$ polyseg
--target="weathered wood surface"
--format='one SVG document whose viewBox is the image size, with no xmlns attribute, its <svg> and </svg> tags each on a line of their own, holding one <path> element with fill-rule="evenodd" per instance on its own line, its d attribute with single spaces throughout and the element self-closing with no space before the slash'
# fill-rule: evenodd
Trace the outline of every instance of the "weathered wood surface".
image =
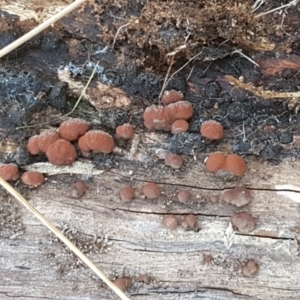
<svg viewBox="0 0 300 300">
<path fill-rule="evenodd" d="M 154 280 L 149 284 L 136 282 L 128 292 L 131 299 L 151 300 L 194 299 L 300 299 L 300 267 L 298 242 L 300 233 L 299 206 L 300 200 L 300 163 L 291 159 L 286 159 L 278 165 L 273 165 L 252 156 L 246 159 L 250 171 L 238 181 L 225 182 L 206 172 L 204 165 L 205 153 L 184 157 L 185 165 L 181 171 L 172 171 L 161 162 L 157 162 L 154 168 L 139 167 L 139 161 L 155 160 L 154 151 L 165 140 L 165 135 L 139 132 L 141 143 L 133 158 L 128 157 L 122 168 L 108 170 L 99 175 L 88 172 L 77 174 L 49 175 L 46 185 L 31 191 L 23 190 L 32 204 L 52 222 L 67 232 L 82 250 L 89 246 L 96 248 L 87 255 L 111 278 L 124 275 L 135 279 L 140 274 L 149 274 Z M 118 299 L 88 269 L 75 266 L 77 261 L 33 216 L 8 196 L 3 196 L 1 204 L 1 214 L 6 209 L 16 211 L 20 218 L 16 221 L 1 218 L 0 255 L 0 299 Z M 125 204 L 119 199 L 118 190 L 129 183 L 135 186 L 139 193 L 145 181 L 156 181 L 165 193 L 159 200 L 151 201 L 139 196 L 131 203 Z M 212 194 L 222 195 L 223 189 L 244 186 L 252 189 L 254 198 L 250 205 L 239 209 L 223 203 L 212 203 L 209 199 Z M 181 216 L 194 212 L 198 217 L 201 228 L 200 232 L 186 231 L 181 228 L 173 231 L 167 230 L 162 224 L 163 215 L 171 213 Z M 248 235 L 235 232 L 230 235 L 226 233 L 232 214 L 242 211 L 250 212 L 257 220 L 257 227 Z M 81 200 L 70 199 L 70 186 L 77 178 L 87 183 L 88 191 Z M 259 264 L 259 273 L 250 279 L 242 275 L 241 268 L 251 258 Z M 44 19 L 24 5 L 16 6 L 8 2 L 6 10 L 21 15 L 26 11 L 38 20 Z M 175 194 L 183 186 L 193 194 L 191 202 L 187 204 L 178 204 Z M 93 241 L 95 235 L 108 238 L 101 245 L 106 247 L 100 252 Z M 20 230 L 10 227 L 11 224 L 20 224 Z M 59 0 L 52 8 L 61 9 Z M 42 164 L 39 171 L 49 173 Z M 46 7 L 44 14 L 52 10 Z M 78 231 L 72 233 L 68 229 Z M 225 143 L 220 146 L 227 148 Z"/>
<path fill-rule="evenodd" d="M 237 185 L 245 184 L 253 189 L 254 199 L 248 208 L 237 209 L 223 203 L 212 204 L 209 200 L 211 193 L 221 194 L 226 185 L 233 187 L 233 183 L 225 184 L 205 172 L 202 161 L 198 160 L 193 167 L 180 174 L 180 178 L 164 167 L 150 176 L 146 175 L 144 170 L 111 170 L 87 179 L 87 175 L 54 175 L 49 177 L 45 185 L 30 192 L 29 201 L 55 224 L 66 224 L 70 228 L 78 230 L 83 237 L 107 234 L 110 245 L 105 253 L 91 253 L 90 257 L 108 276 L 123 275 L 134 277 L 143 273 L 149 273 L 155 281 L 148 285 L 136 282 L 129 293 L 132 299 L 249 299 L 298 299 L 300 295 L 298 280 L 300 265 L 297 239 L 300 233 L 299 208 L 299 185 L 297 178 L 299 163 L 284 162 L 278 166 L 250 162 L 251 170 Z M 91 278 L 89 270 L 75 269 L 73 263 L 69 268 L 65 267 L 73 257 L 64 253 L 64 248 L 59 244 L 50 242 L 54 240 L 47 231 L 32 215 L 21 208 L 22 214 L 22 222 L 26 229 L 25 233 L 13 239 L 1 238 L 1 291 L 6 299 L 12 297 L 38 299 L 116 299 L 114 295 L 96 279 Z M 119 189 L 131 181 L 139 191 L 145 180 L 152 180 L 161 184 L 164 194 L 159 200 L 153 201 L 144 199 L 140 196 L 130 204 L 122 203 L 118 195 Z M 199 232 L 181 230 L 169 231 L 161 223 L 162 218 L 167 212 L 181 215 L 192 213 L 197 214 L 201 228 Z M 257 228 L 248 235 L 237 233 L 230 237 L 225 235 L 230 218 L 236 211 L 250 211 L 257 220 Z M 85 179 L 88 184 L 88 192 L 81 200 L 74 200 L 69 197 L 70 181 L 74 181 L 74 176 L 79 179 Z M 259 265 L 259 273 L 254 278 L 246 278 L 241 273 L 241 267 L 248 259 L 254 259 Z M 182 186 L 189 188 L 193 196 L 190 204 L 181 204 L 177 202 L 174 193 Z M 227 250 L 224 239 L 232 240 L 232 246 Z M 64 267 L 66 274 L 59 275 Z M 214 260 L 206 259 L 210 254 Z"/>
</svg>

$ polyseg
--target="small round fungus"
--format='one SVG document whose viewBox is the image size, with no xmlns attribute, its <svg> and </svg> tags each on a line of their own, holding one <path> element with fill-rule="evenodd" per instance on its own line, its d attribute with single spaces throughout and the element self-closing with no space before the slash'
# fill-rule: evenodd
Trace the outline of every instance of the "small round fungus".
<svg viewBox="0 0 300 300">
<path fill-rule="evenodd" d="M 88 146 L 86 140 L 86 136 L 84 135 L 80 137 L 78 141 L 78 146 L 83 155 L 88 155 L 91 149 Z"/>
<path fill-rule="evenodd" d="M 190 198 L 190 194 L 189 191 L 185 190 L 182 190 L 178 192 L 177 197 L 178 201 L 182 203 L 184 203 L 188 202 Z"/>
<path fill-rule="evenodd" d="M 42 132 L 41 132 L 38 138 L 38 145 L 39 149 L 43 152 L 45 152 L 48 150 L 49 146 L 55 142 L 59 139 L 59 134 L 52 130 L 46 130 Z"/>
<path fill-rule="evenodd" d="M 247 171 L 247 166 L 243 158 L 240 156 L 236 154 L 229 154 L 226 158 L 225 164 L 223 170 L 234 175 L 241 176 Z"/>
<path fill-rule="evenodd" d="M 181 226 L 186 229 L 189 230 L 187 229 L 191 229 L 198 230 L 199 229 L 198 224 L 198 220 L 196 216 L 192 214 L 188 214 L 190 215 L 185 216 L 184 220 L 181 222 Z"/>
<path fill-rule="evenodd" d="M 247 213 L 237 213 L 231 218 L 231 222 L 234 228 L 236 228 L 242 233 L 248 233 L 252 231 L 255 227 L 256 223 L 252 215 L 251 215 Z"/>
<path fill-rule="evenodd" d="M 213 172 L 214 173 L 218 171 L 223 168 L 224 164 L 225 166 L 226 156 L 221 152 L 217 152 L 212 154 L 207 158 L 206 163 L 206 168 L 209 172 Z"/>
<path fill-rule="evenodd" d="M 219 200 L 219 195 L 215 194 L 212 194 L 210 197 L 210 201 L 213 203 L 217 203 Z"/>
<path fill-rule="evenodd" d="M 72 187 L 71 193 L 71 197 L 77 199 L 81 198 L 84 194 L 86 190 L 86 186 L 83 182 L 79 181 L 80 182 L 76 182 Z"/>
<path fill-rule="evenodd" d="M 30 137 L 27 144 L 27 149 L 30 154 L 35 155 L 39 154 L 41 151 L 38 145 L 38 143 L 39 135 L 35 135 L 31 137 Z"/>
<path fill-rule="evenodd" d="M 141 283 L 149 284 L 151 281 L 151 277 L 149 275 L 145 274 L 140 274 L 137 279 L 138 282 L 143 282 Z"/>
<path fill-rule="evenodd" d="M 256 274 L 258 270 L 258 265 L 252 260 L 249 261 L 243 266 L 242 271 L 243 275 L 247 277 L 250 277 Z"/>
<path fill-rule="evenodd" d="M 163 104 L 167 105 L 173 103 L 183 100 L 183 94 L 179 91 L 173 90 L 169 90 L 171 91 L 166 91 L 164 92 L 161 100 Z"/>
<path fill-rule="evenodd" d="M 116 133 L 115 137 L 118 139 L 129 140 L 127 139 L 132 139 L 134 136 L 134 130 L 132 126 L 133 125 L 128 124 L 124 124 L 122 125 L 117 127 L 116 129 Z"/>
<path fill-rule="evenodd" d="M 168 229 L 173 230 L 177 228 L 179 224 L 178 218 L 174 215 L 167 215 L 163 217 L 163 225 L 168 228 Z"/>
<path fill-rule="evenodd" d="M 188 131 L 189 127 L 189 125 L 187 121 L 182 119 L 178 119 L 180 120 L 177 120 L 171 124 L 171 133 L 174 134 L 178 134 Z"/>
<path fill-rule="evenodd" d="M 210 140 L 218 140 L 223 138 L 224 134 L 223 130 L 223 126 L 218 122 L 213 120 L 209 120 L 204 122 L 203 122 L 200 129 L 200 132 L 202 136 Z"/>
<path fill-rule="evenodd" d="M 169 112 L 171 118 L 171 122 L 169 123 L 172 123 L 177 120 L 181 119 L 185 120 L 189 120 L 193 115 L 193 107 L 191 103 L 187 101 L 178 101 L 180 102 L 172 103 L 165 107 L 165 110 Z"/>
<path fill-rule="evenodd" d="M 155 183 L 150 182 L 146 184 L 143 187 L 142 191 L 145 196 L 150 199 L 154 199 L 158 198 L 161 194 L 161 190 L 159 186 Z"/>
<path fill-rule="evenodd" d="M 132 286 L 132 282 L 130 278 L 124 277 L 120 277 L 116 279 L 113 282 L 120 290 L 124 291 L 131 288 Z"/>
<path fill-rule="evenodd" d="M 18 169 L 17 165 L 13 164 L 4 164 L 0 165 L 0 177 L 7 181 L 14 181 L 18 179 L 20 175 L 19 173 L 19 169 Z"/>
<path fill-rule="evenodd" d="M 60 139 L 50 145 L 46 153 L 47 159 L 48 157 L 49 162 L 55 165 L 72 165 L 76 159 L 77 157 L 76 151 L 74 146 L 68 141 Z"/>
<path fill-rule="evenodd" d="M 38 186 L 44 183 L 45 179 L 42 173 L 38 172 L 26 171 L 28 172 L 23 173 L 23 174 L 21 178 L 22 182 L 27 185 L 33 187 Z"/>
<path fill-rule="evenodd" d="M 178 169 L 181 168 L 182 164 L 183 164 L 183 160 L 181 156 L 177 155 L 169 154 L 167 154 L 165 158 L 165 163 L 168 167 L 169 166 L 174 169 Z"/>
<path fill-rule="evenodd" d="M 135 190 L 134 188 L 130 186 L 125 186 L 127 187 L 123 187 L 120 191 L 120 196 L 122 200 L 122 201 L 127 202 L 131 202 L 135 196 Z"/>
<path fill-rule="evenodd" d="M 171 119 L 169 111 L 164 107 L 162 106 L 153 105 L 145 109 L 143 116 L 145 127 L 150 130 L 159 130 L 170 131 L 170 127 Z"/>
<path fill-rule="evenodd" d="M 248 204 L 251 200 L 252 198 L 250 190 L 246 189 L 248 188 L 240 187 L 238 187 L 233 189 L 225 191 L 223 195 L 223 198 L 225 202 L 236 206 L 239 207 L 241 207 Z"/>
<path fill-rule="evenodd" d="M 68 141 L 73 141 L 77 140 L 80 136 L 84 135 L 89 129 L 89 124 L 84 120 L 76 118 L 72 118 L 74 119 L 69 119 L 61 123 L 58 130 L 60 137 Z"/>
<path fill-rule="evenodd" d="M 94 153 L 99 153 L 108 154 L 112 152 L 115 146 L 115 144 L 113 138 L 107 133 L 103 131 L 99 130 L 90 130 L 92 131 L 88 131 L 85 135 L 85 138 L 86 144 L 90 150 L 91 149 Z"/>
</svg>

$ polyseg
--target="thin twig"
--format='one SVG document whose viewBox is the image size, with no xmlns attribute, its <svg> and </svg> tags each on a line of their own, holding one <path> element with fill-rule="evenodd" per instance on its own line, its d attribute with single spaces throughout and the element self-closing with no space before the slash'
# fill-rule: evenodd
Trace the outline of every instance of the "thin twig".
<svg viewBox="0 0 300 300">
<path fill-rule="evenodd" d="M 63 118 L 72 114 L 78 106 L 82 98 L 85 94 L 86 90 L 90 84 L 96 72 L 97 68 L 99 64 L 99 62 L 98 60 L 89 79 L 87 83 L 83 89 L 79 97 L 71 111 L 62 116 L 58 117 L 54 120 L 58 120 Z M 51 122 L 45 122 L 43 123 L 36 124 L 32 125 L 28 125 L 19 127 L 16 128 L 16 130 L 28 128 L 32 128 L 41 126 L 46 125 L 47 125 Z"/>
<path fill-rule="evenodd" d="M 0 50 L 0 58 L 1 58 L 29 40 L 44 30 L 63 17 L 72 11 L 80 5 L 86 1 L 87 0 L 77 0 L 65 8 L 60 12 L 50 18 L 43 23 L 39 25 L 12 43 Z"/>
<path fill-rule="evenodd" d="M 259 14 L 253 17 L 256 18 L 261 17 L 261 16 L 269 14 L 278 10 L 280 10 L 284 8 L 287 8 L 291 6 L 296 6 L 298 2 L 298 0 L 294 0 L 289 3 L 285 5 L 283 5 L 279 7 L 273 9 L 269 11 L 262 13 Z"/>
<path fill-rule="evenodd" d="M 260 69 L 260 66 L 253 60 L 249 57 L 247 56 L 243 53 L 242 54 L 242 50 L 235 50 L 231 52 L 230 55 L 232 55 L 236 53 L 237 53 L 245 58 L 251 62 L 255 65 L 259 67 Z"/>
<path fill-rule="evenodd" d="M 167 85 L 167 80 L 171 69 L 174 61 L 174 54 L 171 59 L 171 61 L 166 75 L 163 84 L 161 91 L 159 95 L 159 103 L 160 105 L 160 101 L 163 93 Z"/>
<path fill-rule="evenodd" d="M 127 23 L 119 27 L 114 38 L 113 45 L 112 43 L 112 47 L 113 49 L 117 38 L 119 34 L 121 29 L 129 25 L 131 23 Z"/>
<path fill-rule="evenodd" d="M 168 80 L 167 78 L 168 74 L 167 75 L 164 82 L 163 87 L 160 93 L 159 98 L 160 99 L 163 93 L 165 88 L 173 77 L 179 72 L 183 69 L 192 61 L 200 55 L 203 51 L 203 48 L 201 51 L 191 58 L 181 67 L 170 76 Z M 174 59 L 174 56 L 173 57 Z"/>
<path fill-rule="evenodd" d="M 59 230 L 47 219 L 34 207 L 19 193 L 9 184 L 0 176 L 0 183 L 7 191 L 33 214 L 58 238 L 79 258 L 102 280 L 123 300 L 131 300 L 112 282 L 111 282 L 107 276 L 84 254 Z"/>
</svg>

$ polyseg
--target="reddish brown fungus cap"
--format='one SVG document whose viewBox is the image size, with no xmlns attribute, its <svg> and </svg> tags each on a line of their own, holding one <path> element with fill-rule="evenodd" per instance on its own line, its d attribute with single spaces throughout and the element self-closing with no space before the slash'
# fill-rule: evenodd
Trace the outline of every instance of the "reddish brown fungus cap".
<svg viewBox="0 0 300 300">
<path fill-rule="evenodd" d="M 42 132 L 41 132 L 38 138 L 38 146 L 39 148 L 42 152 L 46 152 L 51 144 L 52 144 L 59 139 L 59 134 L 52 130 L 46 130 Z"/>
<path fill-rule="evenodd" d="M 248 204 L 251 201 L 252 197 L 250 190 L 244 187 L 238 187 L 233 189 L 225 191 L 223 195 L 223 198 L 225 202 L 236 206 L 239 207 L 241 207 Z"/>
<path fill-rule="evenodd" d="M 112 136 L 105 132 L 100 130 L 90 130 L 92 131 L 88 131 L 85 135 L 85 140 L 86 144 L 90 150 L 91 149 L 94 153 L 99 153 L 108 154 L 112 152 L 115 146 L 114 140 L 113 140 Z"/>
<path fill-rule="evenodd" d="M 194 230 L 198 229 L 198 221 L 197 216 L 193 215 L 194 214 L 190 214 L 186 216 L 185 216 L 184 220 L 181 222 L 181 226 L 186 229 L 194 229 Z"/>
<path fill-rule="evenodd" d="M 37 172 L 28 171 L 24 173 L 23 174 L 21 178 L 22 182 L 27 185 L 32 187 L 37 186 L 38 186 L 44 183 L 45 179 L 42 173 L 38 172 Z"/>
<path fill-rule="evenodd" d="M 20 175 L 19 173 L 19 169 L 18 169 L 17 165 L 13 164 L 3 164 L 1 165 L 0 166 L 0 175 L 4 180 L 9 181 L 14 181 L 18 179 Z"/>
<path fill-rule="evenodd" d="M 85 155 L 89 153 L 91 149 L 88 146 L 86 140 L 86 136 L 84 135 L 80 137 L 78 141 L 78 146 L 81 152 Z"/>
<path fill-rule="evenodd" d="M 142 282 L 148 284 L 151 282 L 151 277 L 149 275 L 145 274 L 140 274 L 137 279 L 138 282 Z"/>
<path fill-rule="evenodd" d="M 72 165 L 76 159 L 77 157 L 76 151 L 74 146 L 68 141 L 60 139 L 50 145 L 46 153 L 47 159 L 48 157 L 49 162 L 55 165 Z"/>
<path fill-rule="evenodd" d="M 27 144 L 27 149 L 30 154 L 35 155 L 39 154 L 41 151 L 38 145 L 38 143 L 39 135 L 35 135 L 31 137 L 30 137 Z"/>
<path fill-rule="evenodd" d="M 146 197 L 150 199 L 154 199 L 158 198 L 161 194 L 161 190 L 159 186 L 155 183 L 150 182 L 150 183 L 145 184 L 142 190 L 143 193 Z"/>
<path fill-rule="evenodd" d="M 257 273 L 258 269 L 258 265 L 252 260 L 249 261 L 243 266 L 242 271 L 243 275 L 247 277 L 249 277 L 253 276 Z"/>
<path fill-rule="evenodd" d="M 120 191 L 120 196 L 122 200 L 122 201 L 127 202 L 131 202 L 135 196 L 135 190 L 134 188 L 130 186 L 125 186 L 127 187 L 123 187 Z"/>
<path fill-rule="evenodd" d="M 170 131 L 171 118 L 169 112 L 166 108 L 162 106 L 152 105 L 145 110 L 143 115 L 145 127 L 150 130 L 159 130 Z"/>
<path fill-rule="evenodd" d="M 200 132 L 202 136 L 208 138 L 206 139 L 214 140 L 218 140 L 223 138 L 224 134 L 223 130 L 223 126 L 218 122 L 213 120 L 209 120 L 204 122 L 203 122 L 200 129 Z"/>
<path fill-rule="evenodd" d="M 178 134 L 188 131 L 189 127 L 189 125 L 187 121 L 182 119 L 178 119 L 180 120 L 177 120 L 171 124 L 171 133 L 174 134 Z"/>
<path fill-rule="evenodd" d="M 189 191 L 185 190 L 182 190 L 178 192 L 177 197 L 178 201 L 182 203 L 184 203 L 188 202 L 190 198 L 190 194 Z"/>
<path fill-rule="evenodd" d="M 128 124 L 124 124 L 122 125 L 117 127 L 116 129 L 116 133 L 115 137 L 118 139 L 129 140 L 127 139 L 132 139 L 134 136 L 134 130 L 132 126 L 133 125 Z"/>
<path fill-rule="evenodd" d="M 69 119 L 61 123 L 58 130 L 60 137 L 68 141 L 73 141 L 77 140 L 80 136 L 84 135 L 89 129 L 89 124 L 84 120 L 77 118 L 72 118 L 74 119 Z"/>
<path fill-rule="evenodd" d="M 169 112 L 171 119 L 170 123 L 172 123 L 177 120 L 181 119 L 185 120 L 189 120 L 193 115 L 193 107 L 191 103 L 187 101 L 178 101 L 180 102 L 172 103 L 165 107 L 165 110 Z"/>
<path fill-rule="evenodd" d="M 165 163 L 168 167 L 169 166 L 174 169 L 178 169 L 181 168 L 181 167 L 183 163 L 183 158 L 180 156 L 179 155 L 167 154 L 165 158 Z"/>
<path fill-rule="evenodd" d="M 247 166 L 243 158 L 240 156 L 236 154 L 229 154 L 226 158 L 225 164 L 223 169 L 227 172 L 238 176 L 242 176 L 247 170 Z"/>
<path fill-rule="evenodd" d="M 236 228 L 242 233 L 248 233 L 252 231 L 255 228 L 256 224 L 255 220 L 254 220 L 253 216 L 247 213 L 237 213 L 231 218 L 231 222 L 234 228 Z"/>
<path fill-rule="evenodd" d="M 221 152 L 215 152 L 217 153 L 213 153 L 207 158 L 206 163 L 206 168 L 209 172 L 213 172 L 214 173 L 218 171 L 223 168 L 225 164 L 226 158 L 225 154 Z"/>
<path fill-rule="evenodd" d="M 166 91 L 164 92 L 161 100 L 163 104 L 167 105 L 173 103 L 183 100 L 183 94 L 179 91 L 173 90 L 169 90 L 171 91 Z"/>
<path fill-rule="evenodd" d="M 124 291 L 131 288 L 132 287 L 132 283 L 131 279 L 130 279 L 126 277 L 120 277 L 113 281 L 113 282 L 120 290 Z"/>
<path fill-rule="evenodd" d="M 86 186 L 83 182 L 79 181 L 80 182 L 76 182 L 72 187 L 71 193 L 71 197 L 77 199 L 81 198 L 84 194 L 86 190 Z"/>
<path fill-rule="evenodd" d="M 177 228 L 179 224 L 178 218 L 174 215 L 167 215 L 163 217 L 163 225 L 169 229 L 173 230 Z"/>
</svg>

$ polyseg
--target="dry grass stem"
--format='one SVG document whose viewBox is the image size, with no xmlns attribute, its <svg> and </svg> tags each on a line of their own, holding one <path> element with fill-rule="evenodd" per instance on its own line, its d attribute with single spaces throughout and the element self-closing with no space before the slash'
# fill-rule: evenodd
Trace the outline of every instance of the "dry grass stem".
<svg viewBox="0 0 300 300">
<path fill-rule="evenodd" d="M 47 219 L 35 208 L 20 194 L 9 184 L 0 176 L 0 182 L 1 186 L 7 190 L 7 191 L 33 214 L 58 238 L 79 258 L 102 280 L 106 283 L 108 287 L 114 291 L 122 300 L 130 300 L 114 283 L 110 281 L 108 277 L 85 255 L 59 230 Z"/>
<path fill-rule="evenodd" d="M 256 87 L 252 85 L 254 84 L 249 83 L 245 83 L 234 77 L 230 75 L 226 75 L 225 78 L 231 83 L 237 87 L 249 91 L 255 95 L 266 99 L 279 98 L 290 98 L 294 99 L 296 98 L 300 98 L 300 91 L 294 92 L 279 92 L 267 90 L 263 90 L 263 88 L 261 87 Z"/>
<path fill-rule="evenodd" d="M 285 5 L 283 5 L 279 7 L 273 9 L 269 11 L 259 14 L 253 17 L 256 18 L 257 18 L 271 13 L 282 9 L 288 8 L 292 6 L 296 6 L 298 2 L 298 0 L 294 0 L 289 3 Z"/>
<path fill-rule="evenodd" d="M 1 58 L 17 48 L 44 30 L 63 17 L 75 9 L 80 5 L 86 1 L 84 0 L 77 0 L 65 8 L 60 12 L 53 16 L 49 19 L 35 28 L 18 39 L 12 43 L 0 50 L 0 58 Z"/>
</svg>

